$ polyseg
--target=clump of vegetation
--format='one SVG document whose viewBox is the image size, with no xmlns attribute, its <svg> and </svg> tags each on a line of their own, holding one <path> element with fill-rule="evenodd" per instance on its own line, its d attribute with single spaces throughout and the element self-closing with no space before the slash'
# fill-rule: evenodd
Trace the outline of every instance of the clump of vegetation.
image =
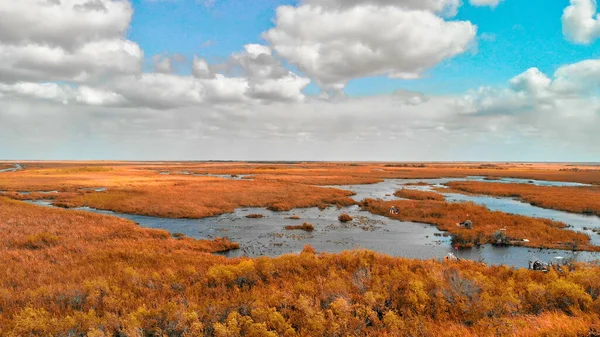
<svg viewBox="0 0 600 337">
<path fill-rule="evenodd" d="M 445 200 L 441 194 L 434 192 L 427 191 L 423 191 L 408 189 L 401 189 L 394 193 L 396 197 L 414 200 L 432 200 L 441 201 Z"/>
<path fill-rule="evenodd" d="M 85 166 L 83 167 L 76 167 L 60 169 L 59 169 L 55 171 L 60 174 L 85 173 L 98 173 L 109 172 L 113 171 L 113 168 L 109 167 L 99 166 Z"/>
<path fill-rule="evenodd" d="M 287 218 L 287 219 L 294 220 L 299 220 L 301 219 L 300 216 L 293 214 L 295 215 L 291 215 L 293 216 Z"/>
<path fill-rule="evenodd" d="M 353 219 L 350 215 L 346 214 L 341 214 L 338 218 L 339 221 L 343 223 L 346 223 L 352 221 Z"/>
<path fill-rule="evenodd" d="M 510 241 L 510 240 L 504 231 L 496 231 L 493 235 L 493 244 L 498 245 L 509 245 Z"/>
<path fill-rule="evenodd" d="M 456 239 L 457 246 L 466 248 L 495 242 L 493 234 L 502 229 L 506 229 L 509 236 L 514 239 L 514 244 L 539 248 L 543 247 L 569 250 L 572 246 L 571 242 L 577 242 L 579 250 L 600 251 L 600 247 L 592 244 L 589 236 L 583 233 L 568 230 L 565 224 L 545 219 L 509 214 L 497 211 L 492 211 L 483 206 L 472 203 L 451 203 L 427 200 L 420 201 L 404 200 L 387 201 L 368 199 L 359 204 L 363 210 L 376 214 L 398 219 L 404 221 L 411 221 L 431 224 L 437 226 L 439 230 L 450 232 Z M 456 224 L 464 222 L 467 215 L 470 221 L 477 224 L 472 230 Z M 392 214 L 388 211 L 395 206 L 399 208 L 398 214 Z M 522 241 L 526 238 L 530 241 Z"/>
<path fill-rule="evenodd" d="M 566 187 L 538 186 L 530 184 L 513 184 L 477 182 L 450 182 L 448 184 L 454 192 L 463 193 L 491 195 L 494 196 L 516 198 L 542 208 L 547 208 L 576 213 L 592 215 L 596 215 L 600 214 L 600 187 Z"/>
<path fill-rule="evenodd" d="M 301 225 L 289 225 L 284 228 L 287 230 L 302 230 L 307 232 L 311 232 L 314 231 L 314 227 L 312 224 L 308 223 L 304 223 Z"/>
<path fill-rule="evenodd" d="M 600 320 L 600 267 L 592 264 L 574 264 L 544 273 L 464 261 L 448 262 L 395 258 L 367 251 L 349 251 L 338 254 L 316 254 L 312 247 L 306 246 L 301 254 L 281 256 L 277 258 L 229 259 L 209 253 L 236 246 L 227 239 L 200 241 L 189 238 L 164 238 L 164 232 L 142 228 L 129 221 L 108 216 L 60 209 L 48 209 L 0 197 L 0 266 L 8 272 L 0 273 L 0 336 L 249 336 L 464 336 L 592 336 L 598 333 L 597 325 Z M 511 237 L 518 227 L 533 225 L 515 217 L 504 218 L 468 205 L 457 205 L 431 201 L 405 201 L 399 217 L 417 213 L 441 212 L 450 218 L 448 226 L 456 226 L 457 218 L 468 212 L 473 219 L 485 226 L 484 218 L 505 223 Z M 56 236 L 51 249 L 34 249 L 25 251 L 14 242 L 24 242 L 40 233 Z M 371 200 L 368 205 L 387 214 L 390 205 Z"/>
<path fill-rule="evenodd" d="M 59 240 L 59 236 L 46 232 L 42 232 L 40 233 L 28 235 L 25 239 L 18 242 L 17 246 L 24 248 L 33 250 L 46 248 L 54 246 L 58 244 Z"/>
<path fill-rule="evenodd" d="M 253 219 L 257 219 L 264 218 L 264 215 L 260 214 L 249 214 L 251 215 L 247 215 L 246 218 Z"/>
</svg>

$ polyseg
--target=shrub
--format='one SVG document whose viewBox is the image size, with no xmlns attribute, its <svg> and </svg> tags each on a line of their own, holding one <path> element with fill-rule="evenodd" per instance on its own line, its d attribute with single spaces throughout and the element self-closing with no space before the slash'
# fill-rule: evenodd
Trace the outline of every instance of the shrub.
<svg viewBox="0 0 600 337">
<path fill-rule="evenodd" d="M 264 217 L 264 215 L 260 214 L 249 214 L 251 215 L 247 215 L 246 218 L 255 219 L 265 218 Z"/>
<path fill-rule="evenodd" d="M 186 237 L 185 236 L 185 234 L 181 233 L 173 233 L 172 235 L 173 237 L 178 239 Z"/>
<path fill-rule="evenodd" d="M 305 224 L 295 226 L 291 225 L 285 227 L 286 230 L 302 230 L 308 232 L 310 232 L 314 231 L 314 227 L 312 224 L 308 223 L 303 223 Z"/>
<path fill-rule="evenodd" d="M 50 233 L 43 232 L 36 234 L 27 236 L 26 239 L 17 244 L 19 246 L 23 248 L 35 250 L 50 247 L 57 245 L 58 241 L 59 241 L 59 237 Z"/>
<path fill-rule="evenodd" d="M 500 245 L 508 245 L 509 243 L 509 239 L 506 234 L 502 231 L 496 231 L 493 235 L 493 244 Z"/>
<path fill-rule="evenodd" d="M 353 219 L 350 215 L 346 214 L 343 214 L 338 217 L 338 219 L 339 221 L 344 223 L 352 221 Z"/>
</svg>

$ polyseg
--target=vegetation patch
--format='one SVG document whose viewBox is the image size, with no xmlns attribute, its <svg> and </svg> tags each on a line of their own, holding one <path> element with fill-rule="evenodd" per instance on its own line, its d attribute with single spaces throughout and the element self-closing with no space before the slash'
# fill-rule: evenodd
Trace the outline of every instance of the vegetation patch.
<svg viewBox="0 0 600 337">
<path fill-rule="evenodd" d="M 40 232 L 42 233 L 32 234 L 28 235 L 25 239 L 17 242 L 16 246 L 26 249 L 36 250 L 38 249 L 42 249 L 55 246 L 59 243 L 59 236 L 46 232 Z"/>
<path fill-rule="evenodd" d="M 422 191 L 409 189 L 401 189 L 394 193 L 395 196 L 401 198 L 415 200 L 428 200 L 445 201 L 444 197 L 440 194 L 435 192 L 426 191 Z"/>
<path fill-rule="evenodd" d="M 301 225 L 289 225 L 284 228 L 287 230 L 302 230 L 308 232 L 312 232 L 314 231 L 314 227 L 312 224 L 308 223 L 304 223 Z"/>
<path fill-rule="evenodd" d="M 346 223 L 352 221 L 353 219 L 350 215 L 346 214 L 341 214 L 338 218 L 339 221 L 343 223 Z"/>
<path fill-rule="evenodd" d="M 472 203 L 451 203 L 436 201 L 419 201 L 405 200 L 387 201 L 368 199 L 359 204 L 363 210 L 403 221 L 412 221 L 435 225 L 441 230 L 449 232 L 453 235 L 453 243 L 457 246 L 465 248 L 496 242 L 493 235 L 502 228 L 511 245 L 569 250 L 600 251 L 600 247 L 592 244 L 588 235 L 566 229 L 566 224 L 545 219 L 514 215 L 496 211 L 492 211 L 483 206 Z M 469 220 L 476 225 L 471 229 L 459 225 Z M 390 212 L 395 207 L 397 211 Z"/>
<path fill-rule="evenodd" d="M 596 186 L 592 187 L 564 187 L 538 186 L 530 184 L 517 184 L 474 182 L 451 182 L 447 184 L 453 192 L 515 198 L 539 207 L 584 214 L 593 215 L 600 215 L 600 187 Z"/>
</svg>

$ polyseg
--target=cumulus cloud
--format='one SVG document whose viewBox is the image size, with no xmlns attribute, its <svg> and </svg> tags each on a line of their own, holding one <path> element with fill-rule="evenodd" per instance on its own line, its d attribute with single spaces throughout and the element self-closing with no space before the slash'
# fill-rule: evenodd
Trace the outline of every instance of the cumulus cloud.
<svg viewBox="0 0 600 337">
<path fill-rule="evenodd" d="M 600 60 L 591 59 L 559 67 L 551 77 L 543 73 L 537 68 L 531 68 L 509 80 L 509 88 L 483 87 L 470 91 L 457 101 L 463 113 L 485 115 L 515 115 L 526 113 L 554 110 L 556 114 L 573 112 L 568 108 L 564 111 L 556 110 L 560 106 L 564 107 L 576 102 L 595 100 L 595 94 L 600 88 Z"/>
<path fill-rule="evenodd" d="M 196 105 L 244 103 L 248 104 L 284 101 L 300 102 L 305 98 L 302 91 L 310 81 L 286 69 L 279 59 L 275 58 L 269 47 L 260 45 L 247 45 L 243 51 L 232 55 L 225 65 L 209 65 L 206 60 L 196 57 L 192 60 L 192 76 L 175 75 L 186 62 L 183 55 L 167 53 L 156 55 L 152 58 L 155 73 L 142 73 L 144 53 L 137 44 L 126 39 L 124 34 L 130 23 L 133 11 L 129 1 L 111 0 L 25 0 L 20 1 L 5 1 L 0 4 L 0 92 L 7 96 L 59 102 L 63 104 L 101 106 L 138 106 L 153 109 L 169 109 Z"/>
<path fill-rule="evenodd" d="M 19 46 L 13 45 L 0 44 L 0 79 L 11 82 L 22 80 L 33 81 L 64 81 L 83 82 L 111 74 L 123 74 L 139 72 L 141 68 L 142 52 L 138 45 L 130 41 L 120 39 L 89 42 L 71 51 L 66 50 L 59 47 L 52 47 L 47 45 L 33 44 Z"/>
<path fill-rule="evenodd" d="M 600 60 L 588 60 L 564 66 L 548 76 L 535 67 L 516 76 L 503 87 L 481 87 L 459 95 L 434 95 L 405 90 L 371 97 L 338 97 L 328 100 L 304 95 L 303 91 L 313 78 L 329 94 L 339 93 L 351 79 L 372 76 L 415 78 L 443 61 L 468 50 L 478 29 L 467 21 L 449 21 L 460 5 L 460 0 L 305 0 L 296 7 L 279 7 L 274 28 L 265 33 L 266 45 L 250 44 L 217 65 L 197 55 L 192 59 L 190 75 L 178 68 L 185 61 L 175 53 L 155 56 L 153 73 L 142 72 L 143 50 L 123 35 L 131 21 L 132 10 L 129 1 L 95 0 L 25 0 L 0 2 L 0 143 L 14 145 L 0 148 L 0 157 L 43 159 L 60 158 L 171 159 L 404 160 L 556 160 L 556 148 L 565 148 L 563 161 L 598 157 L 600 103 L 595 95 L 600 85 Z M 595 6 L 584 14 L 584 36 L 595 36 Z M 494 6 L 500 1 L 470 1 L 474 4 Z M 573 0 L 571 6 L 579 11 L 586 2 Z M 286 62 L 296 66 L 299 72 L 291 71 Z"/>
<path fill-rule="evenodd" d="M 478 29 L 468 21 L 446 21 L 434 12 L 453 2 L 441 1 L 420 2 L 414 1 L 339 1 L 313 0 L 296 7 L 282 6 L 277 9 L 276 26 L 263 35 L 277 54 L 313 79 L 325 90 L 343 88 L 347 82 L 355 78 L 374 76 L 387 76 L 395 78 L 412 79 L 420 77 L 422 73 L 444 60 L 465 52 L 471 44 Z M 420 11 L 413 8 L 421 6 Z"/>
<path fill-rule="evenodd" d="M 567 39 L 573 42 L 583 44 L 589 44 L 600 37 L 600 18 L 598 17 L 596 0 L 571 0 L 570 5 L 565 9 L 562 17 L 563 33 Z"/>
<path fill-rule="evenodd" d="M 334 102 L 310 99 L 304 102 L 261 105 L 238 104 L 230 105 L 182 106 L 160 111 L 148 110 L 138 106 L 130 106 L 119 109 L 81 105 L 64 105 L 58 100 L 42 104 L 16 96 L 0 101 L 0 141 L 18 140 L 18 147 L 1 147 L 0 155 L 6 157 L 52 158 L 56 153 L 36 151 L 43 139 L 51 139 L 53 149 L 60 149 L 73 157 L 130 159 L 236 159 L 259 160 L 504 160 L 557 160 L 557 148 L 562 148 L 562 160 L 581 160 L 597 156 L 600 136 L 595 130 L 600 121 L 598 100 L 588 97 L 560 97 L 555 100 L 555 105 L 522 104 L 529 94 L 508 88 L 519 105 L 500 99 L 495 100 L 496 113 L 483 113 L 483 106 L 473 106 L 479 113 L 464 113 L 466 106 L 458 104 L 462 96 L 429 95 L 418 103 L 408 99 L 422 96 L 417 93 L 405 93 L 339 100 Z M 22 122 L 24 118 L 35 120 L 45 127 L 40 128 Z M 488 97 L 494 93 L 490 87 Z M 90 152 L 89 147 L 99 151 Z M 175 76 L 160 74 L 156 76 Z"/>
<path fill-rule="evenodd" d="M 22 1 L 3 1 L 0 5 L 0 77 L 4 82 L 33 81 L 69 81 L 82 82 L 111 73 L 131 73 L 140 71 L 143 53 L 137 44 L 124 38 L 124 33 L 129 25 L 132 13 L 131 5 L 126 1 L 96 0 L 64 0 L 60 1 L 38 0 L 24 0 Z"/>
<path fill-rule="evenodd" d="M 600 86 L 600 60 L 596 59 L 591 59 L 560 67 L 555 73 L 555 80 L 553 84 L 553 89 L 559 92 L 567 94 L 588 94 L 595 93 Z"/>
<path fill-rule="evenodd" d="M 128 1 L 95 0 L 63 0 L 59 1 L 41 0 L 21 0 L 17 1 L 1 1 L 0 6 L 0 42 L 13 45 L 34 44 L 47 45 L 71 50 L 89 42 L 101 40 L 108 40 L 121 36 L 128 28 L 133 11 Z"/>
<path fill-rule="evenodd" d="M 303 3 L 309 5 L 319 6 L 331 9 L 346 9 L 358 6 L 358 5 L 377 6 L 381 7 L 392 6 L 399 8 L 410 10 L 425 10 L 449 16 L 454 16 L 461 4 L 461 0 L 304 0 Z"/>
<path fill-rule="evenodd" d="M 518 92 L 524 92 L 532 94 L 539 96 L 543 93 L 548 91 L 552 82 L 550 78 L 544 74 L 537 68 L 531 68 L 523 73 L 516 76 L 510 80 L 510 84 L 512 89 Z"/>
<path fill-rule="evenodd" d="M 212 72 L 207 61 L 204 59 L 197 56 L 194 56 L 193 62 L 192 65 L 192 70 L 193 76 L 200 78 L 209 78 L 212 76 Z"/>
<path fill-rule="evenodd" d="M 494 8 L 499 5 L 499 3 L 503 1 L 504 0 L 469 0 L 469 3 L 474 6 L 488 6 Z"/>
</svg>

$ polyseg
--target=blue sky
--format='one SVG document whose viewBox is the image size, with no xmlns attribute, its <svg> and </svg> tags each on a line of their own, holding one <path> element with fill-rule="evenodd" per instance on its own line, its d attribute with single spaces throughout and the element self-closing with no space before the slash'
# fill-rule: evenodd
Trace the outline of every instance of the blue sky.
<svg viewBox="0 0 600 337">
<path fill-rule="evenodd" d="M 478 26 L 477 46 L 462 55 L 446 60 L 426 73 L 421 79 L 413 80 L 390 79 L 384 76 L 351 80 L 346 89 L 347 95 L 360 96 L 389 93 L 399 89 L 404 89 L 439 94 L 456 94 L 478 86 L 494 85 L 503 86 L 512 77 L 532 67 L 536 67 L 550 75 L 560 66 L 595 57 L 600 53 L 599 42 L 588 45 L 577 45 L 566 41 L 563 35 L 560 18 L 564 10 L 569 4 L 569 0 L 506 0 L 494 8 L 473 6 L 466 2 L 460 8 L 457 16 L 452 20 L 467 20 Z M 146 0 L 133 0 L 134 14 L 128 37 L 139 44 L 146 53 L 146 66 L 150 72 L 152 65 L 152 56 L 161 53 L 181 53 L 191 60 L 195 54 L 207 58 L 209 62 L 218 63 L 242 49 L 243 45 L 250 43 L 265 44 L 262 33 L 273 27 L 276 8 L 282 5 L 296 5 L 298 1 L 263 0 L 259 1 L 219 0 L 208 8 L 202 1 L 192 0 L 153 2 Z M 305 91 L 315 95 L 319 90 L 313 83 Z M 189 72 L 189 67 L 182 67 L 181 72 Z"/>
</svg>

